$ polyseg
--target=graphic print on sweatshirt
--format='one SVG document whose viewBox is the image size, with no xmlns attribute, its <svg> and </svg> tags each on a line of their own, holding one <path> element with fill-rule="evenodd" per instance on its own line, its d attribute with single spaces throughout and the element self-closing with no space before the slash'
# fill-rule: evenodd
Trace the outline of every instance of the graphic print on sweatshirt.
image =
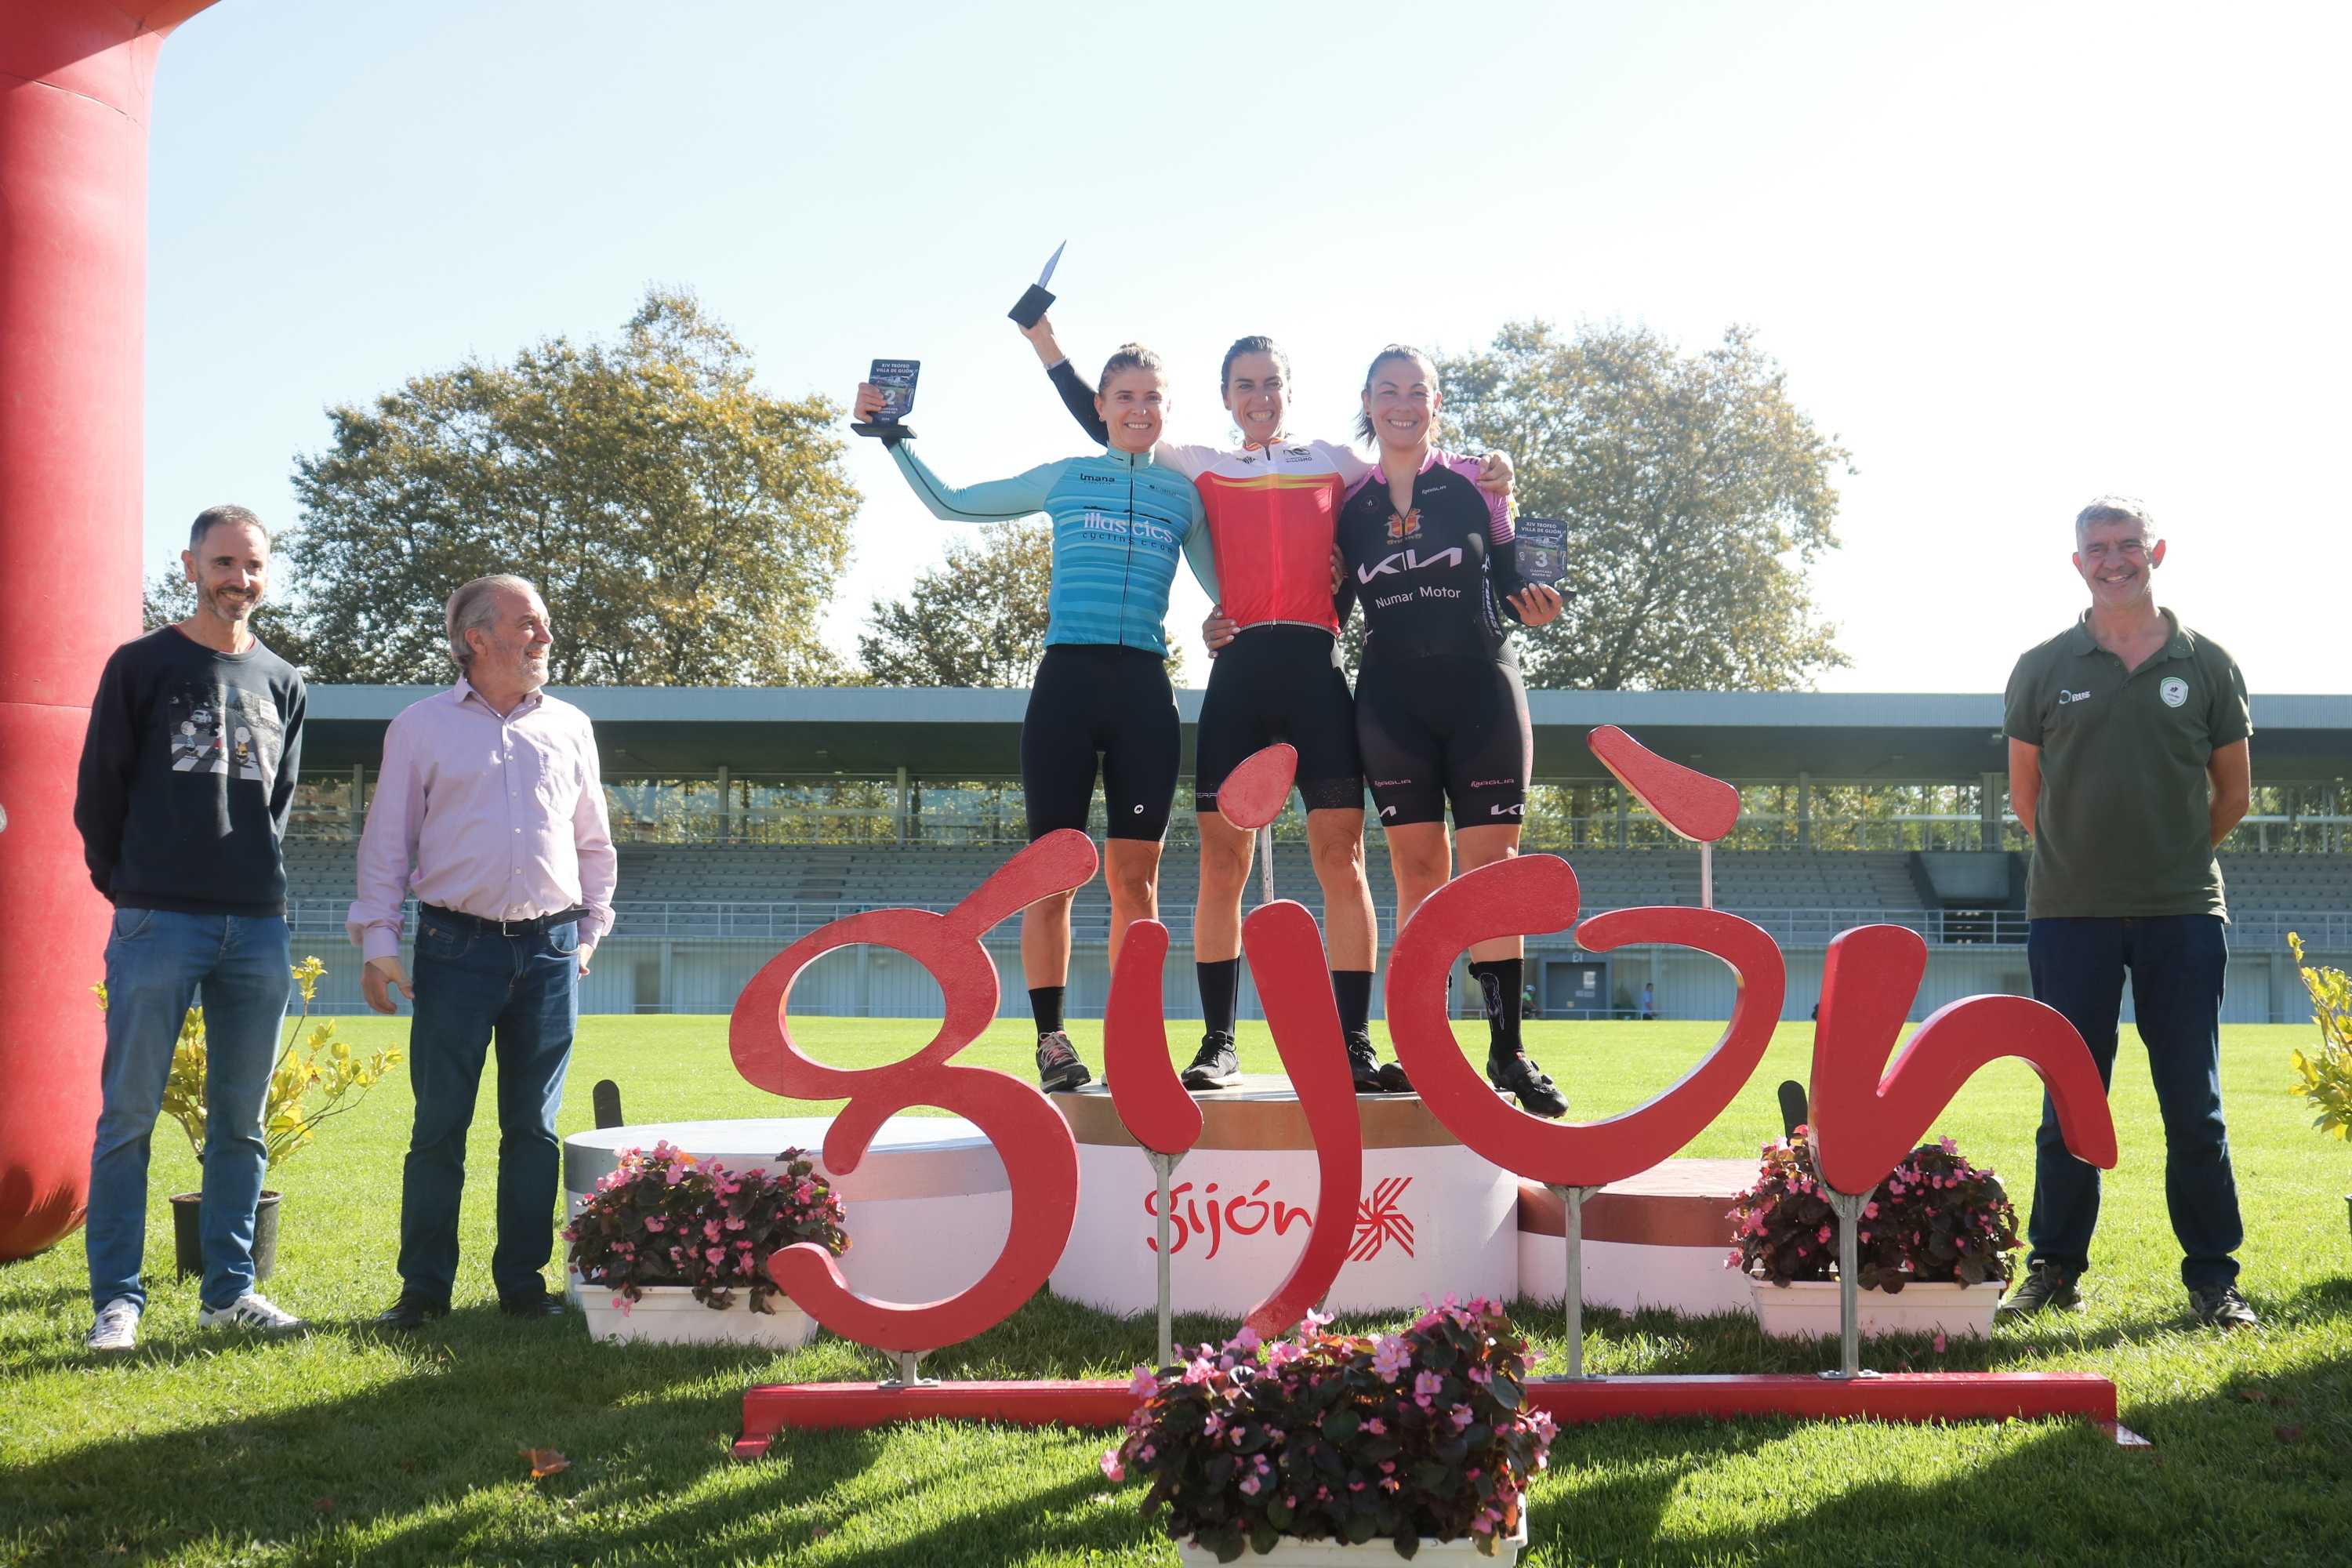
<svg viewBox="0 0 2352 1568">
<path fill-rule="evenodd" d="M 163 707 L 173 772 L 221 774 L 257 782 L 273 788 L 283 750 L 283 734 L 276 707 L 266 691 L 256 697 L 235 687 L 207 686 L 183 680 L 168 691 Z"/>
</svg>

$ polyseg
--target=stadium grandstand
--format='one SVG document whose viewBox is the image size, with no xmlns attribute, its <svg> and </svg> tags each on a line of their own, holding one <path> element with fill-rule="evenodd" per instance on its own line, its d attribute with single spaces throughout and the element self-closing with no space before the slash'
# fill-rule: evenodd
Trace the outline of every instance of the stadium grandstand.
<svg viewBox="0 0 2352 1568">
<path fill-rule="evenodd" d="M 863 908 L 952 906 L 1024 842 L 1017 741 L 1026 692 L 1015 689 L 590 688 L 561 690 L 594 720 L 620 863 L 617 921 L 582 990 L 583 1012 L 727 1013 L 751 974 L 794 939 Z M 1545 691 L 1529 694 L 1537 747 L 1523 849 L 1566 856 L 1580 880 L 1584 914 L 1638 904 L 1700 902 L 1700 857 L 1624 795 L 1584 747 L 1592 726 L 1618 723 L 1661 753 L 1739 785 L 1744 813 L 1714 856 L 1715 903 L 1770 931 L 1789 959 L 1787 1016 L 1805 1019 L 1818 1000 L 1823 952 L 1836 932 L 1863 923 L 1896 922 L 1921 931 L 1931 953 L 1914 1017 L 1965 994 L 2026 991 L 2023 836 L 2008 807 L 2000 698 L 1987 695 Z M 2352 696 L 2253 697 L 2254 808 L 2224 846 L 2233 952 L 2225 1020 L 2298 1021 L 2306 1012 L 2285 944 L 2290 929 L 2334 963 L 2352 953 Z M 428 688 L 312 687 L 301 785 L 286 853 L 296 949 L 329 960 L 321 1010 L 359 1011 L 358 963 L 343 935 L 358 837 L 388 721 Z M 1712 957 L 1664 947 L 1588 953 L 1567 933 L 1528 940 L 1528 974 L 1543 1017 L 1631 1016 L 1645 982 L 1667 1017 L 1725 1018 L 1735 996 L 1730 973 Z M 795 985 L 797 1011 L 849 1016 L 938 1016 L 939 988 L 904 954 L 861 945 L 823 958 Z M 1160 908 L 1172 936 L 1164 987 L 1171 1017 L 1197 1016 L 1190 945 L 1197 868 L 1188 785 L 1182 785 L 1163 864 Z M 1098 1016 L 1107 989 L 1108 903 L 1098 879 L 1078 895 L 1069 999 L 1073 1016 Z M 1274 832 L 1273 891 L 1320 910 L 1295 801 Z M 1395 902 L 1385 850 L 1371 825 L 1365 850 L 1387 952 Z M 1015 921 L 991 936 L 1006 996 L 1021 996 Z M 1181 691 L 1186 779 L 1202 693 Z"/>
</svg>

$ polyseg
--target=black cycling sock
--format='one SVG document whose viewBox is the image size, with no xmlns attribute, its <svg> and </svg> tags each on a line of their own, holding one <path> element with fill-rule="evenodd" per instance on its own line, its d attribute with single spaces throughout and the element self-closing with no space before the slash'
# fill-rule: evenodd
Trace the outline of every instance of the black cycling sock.
<svg viewBox="0 0 2352 1568">
<path fill-rule="evenodd" d="M 1232 1035 L 1234 1031 L 1240 959 L 1236 957 L 1225 960 L 1196 963 L 1196 974 L 1203 1012 L 1205 1033 Z"/>
<path fill-rule="evenodd" d="M 1368 1028 L 1372 972 L 1333 970 L 1331 977 L 1342 1035 L 1365 1032 Z"/>
<path fill-rule="evenodd" d="M 1064 1026 L 1064 1002 L 1066 987 L 1062 985 L 1034 987 L 1028 991 L 1039 1037 L 1062 1029 Z"/>
<path fill-rule="evenodd" d="M 1504 1057 L 1521 1051 L 1522 990 L 1524 962 L 1521 958 L 1473 962 L 1469 970 L 1481 987 L 1485 1015 L 1490 1029 L 1490 1052 Z"/>
</svg>

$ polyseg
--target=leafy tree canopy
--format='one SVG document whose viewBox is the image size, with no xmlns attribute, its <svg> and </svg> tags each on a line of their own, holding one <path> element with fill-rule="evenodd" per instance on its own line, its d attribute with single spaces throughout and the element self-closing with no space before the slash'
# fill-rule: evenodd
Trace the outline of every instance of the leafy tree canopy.
<svg viewBox="0 0 2352 1568">
<path fill-rule="evenodd" d="M 366 406 L 335 406 L 327 448 L 295 459 L 299 522 L 280 542 L 280 595 L 297 588 L 289 612 L 313 680 L 433 683 L 447 679 L 442 605 L 457 584 L 486 573 L 515 572 L 539 584 L 555 625 L 552 674 L 559 684 L 806 684 L 837 678 L 840 664 L 818 638 L 823 612 L 849 554 L 848 529 L 859 498 L 840 469 L 835 406 L 824 398 L 776 399 L 756 389 L 749 353 L 689 292 L 652 289 L 613 343 L 548 338 L 503 363 L 475 362 L 415 377 Z"/>
<path fill-rule="evenodd" d="M 1812 600 L 1807 568 L 1836 543 L 1834 471 L 1851 471 L 1847 454 L 1788 398 L 1782 370 L 1738 326 L 1714 349 L 1688 356 L 1649 328 L 1585 324 L 1566 337 L 1543 321 L 1507 324 L 1488 349 L 1440 359 L 1448 442 L 1465 450 L 1504 449 L 1514 458 L 1518 513 L 1564 520 L 1568 529 L 1567 609 L 1549 627 L 1518 633 L 1528 686 L 1540 688 L 1769 689 L 1805 687 L 1821 670 L 1847 664 Z"/>
</svg>

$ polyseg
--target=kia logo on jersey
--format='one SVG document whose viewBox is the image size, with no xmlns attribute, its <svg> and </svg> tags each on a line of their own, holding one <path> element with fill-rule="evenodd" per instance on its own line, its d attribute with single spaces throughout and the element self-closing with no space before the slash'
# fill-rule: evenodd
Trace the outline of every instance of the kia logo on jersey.
<svg viewBox="0 0 2352 1568">
<path fill-rule="evenodd" d="M 1391 554 L 1373 565 L 1358 568 L 1359 584 L 1368 584 L 1377 576 L 1443 566 L 1459 567 L 1463 563 L 1464 551 L 1455 545 L 1424 559 L 1410 549 Z"/>
</svg>

